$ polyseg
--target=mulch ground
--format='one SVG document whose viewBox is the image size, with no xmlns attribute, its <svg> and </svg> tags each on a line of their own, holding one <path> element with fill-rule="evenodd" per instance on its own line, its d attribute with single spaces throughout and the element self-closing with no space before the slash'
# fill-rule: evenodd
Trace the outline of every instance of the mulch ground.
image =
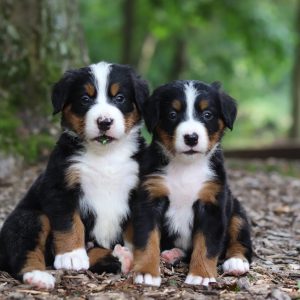
<svg viewBox="0 0 300 300">
<path fill-rule="evenodd" d="M 106 274 L 99 275 L 88 272 L 50 271 L 58 279 L 54 291 L 45 291 L 35 290 L 17 281 L 4 272 L 0 272 L 0 299 L 120 299 L 276 299 L 280 300 L 295 299 L 300 299 L 300 180 L 296 178 L 286 177 L 274 172 L 259 171 L 254 173 L 245 170 L 242 164 L 237 168 L 229 170 L 229 176 L 232 189 L 235 194 L 245 206 L 252 223 L 252 233 L 255 256 L 248 275 L 238 278 L 219 275 L 217 284 L 208 288 L 187 286 L 183 283 L 187 272 L 187 265 L 181 264 L 175 268 L 165 265 L 161 266 L 163 279 L 162 286 L 158 288 L 138 286 L 132 284 L 132 275 L 125 276 Z M 0 227 L 5 218 L 26 191 L 31 183 L 40 171 L 42 166 L 28 168 L 12 175 L 4 180 L 0 181 Z"/>
</svg>

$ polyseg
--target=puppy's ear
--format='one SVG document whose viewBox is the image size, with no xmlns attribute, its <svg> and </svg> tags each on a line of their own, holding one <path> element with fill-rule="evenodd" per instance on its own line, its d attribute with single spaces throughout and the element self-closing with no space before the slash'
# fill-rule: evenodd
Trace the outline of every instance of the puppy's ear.
<svg viewBox="0 0 300 300">
<path fill-rule="evenodd" d="M 154 93 L 147 100 L 144 105 L 143 111 L 143 115 L 146 127 L 150 133 L 153 133 L 154 129 L 157 125 L 159 121 L 160 111 L 159 99 L 158 95 L 159 94 L 154 91 Z"/>
<path fill-rule="evenodd" d="M 220 105 L 222 114 L 222 117 L 226 126 L 227 127 L 231 130 L 233 129 L 233 125 L 237 115 L 237 105 L 235 100 L 230 96 L 222 91 L 221 90 L 221 83 L 216 81 L 211 84 L 212 87 L 216 90 L 217 90 L 220 101 Z"/>
<path fill-rule="evenodd" d="M 63 76 L 58 82 L 54 84 L 52 91 L 51 100 L 52 98 L 53 111 L 53 115 L 57 114 L 58 113 L 62 110 L 65 105 L 68 98 L 71 84 L 72 83 L 75 71 L 74 70 L 70 70 L 65 72 Z"/>
<path fill-rule="evenodd" d="M 237 105 L 235 100 L 230 96 L 223 92 L 221 94 L 220 92 L 221 107 L 222 111 L 222 115 L 226 126 L 231 130 L 233 129 L 233 125 L 237 115 Z"/>
<path fill-rule="evenodd" d="M 144 104 L 147 99 L 149 98 L 149 89 L 148 84 L 146 80 L 144 80 L 139 76 L 132 70 L 132 76 L 134 87 L 136 104 L 139 111 L 140 112 L 142 113 Z"/>
<path fill-rule="evenodd" d="M 220 90 L 222 85 L 221 82 L 217 81 L 215 81 L 211 83 L 211 85 L 214 89 L 219 90 Z"/>
</svg>

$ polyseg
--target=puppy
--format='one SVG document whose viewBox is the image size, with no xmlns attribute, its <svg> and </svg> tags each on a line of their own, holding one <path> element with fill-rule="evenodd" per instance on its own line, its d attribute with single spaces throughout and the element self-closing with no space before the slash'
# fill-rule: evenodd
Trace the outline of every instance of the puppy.
<svg viewBox="0 0 300 300">
<path fill-rule="evenodd" d="M 0 234 L 0 268 L 31 285 L 40 288 L 54 288 L 55 278 L 44 270 L 53 264 L 56 269 L 90 269 L 97 272 L 106 272 L 128 271 L 131 261 L 130 252 L 118 245 L 113 254 L 111 249 L 118 243 L 123 243 L 123 236 L 130 241 L 131 230 L 128 224 L 131 201 L 139 179 L 139 153 L 144 143 L 140 135 L 141 119 L 141 107 L 148 94 L 148 85 L 128 66 L 100 62 L 80 69 L 67 71 L 59 82 L 53 87 L 52 100 L 55 115 L 60 112 L 63 131 L 50 157 L 46 170 L 38 178 L 25 196 L 6 220 Z M 87 242 L 94 244 L 87 254 L 85 246 Z"/>
<path fill-rule="evenodd" d="M 189 263 L 189 272 L 184 283 L 195 285 L 207 285 L 214 282 L 217 275 L 217 261 L 226 259 L 222 268 L 226 274 L 240 275 L 248 272 L 252 254 L 249 226 L 245 213 L 239 202 L 232 195 L 228 185 L 220 142 L 226 128 L 232 129 L 236 116 L 237 110 L 235 102 L 232 98 L 220 90 L 220 83 L 207 84 L 199 81 L 174 81 L 156 89 L 144 106 L 144 117 L 148 130 L 153 133 L 153 141 L 143 154 L 142 162 L 141 181 L 133 211 L 134 243 L 134 271 L 136 272 L 135 283 L 139 283 L 159 286 L 161 282 L 159 266 L 160 258 L 160 251 L 162 251 L 162 258 L 171 263 L 186 256 Z"/>
</svg>

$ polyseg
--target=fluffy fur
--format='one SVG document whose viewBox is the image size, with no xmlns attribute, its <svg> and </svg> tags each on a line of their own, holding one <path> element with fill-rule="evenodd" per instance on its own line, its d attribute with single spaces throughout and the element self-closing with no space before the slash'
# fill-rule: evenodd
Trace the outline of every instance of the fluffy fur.
<svg viewBox="0 0 300 300">
<path fill-rule="evenodd" d="M 208 84 L 198 81 L 174 81 L 156 89 L 144 106 L 145 122 L 153 137 L 152 143 L 143 154 L 142 162 L 141 183 L 138 191 L 133 214 L 135 256 L 134 269 L 137 274 L 134 282 L 155 285 L 160 285 L 159 257 L 162 250 L 162 258 L 171 263 L 184 257 L 191 263 L 185 283 L 195 285 L 207 285 L 214 282 L 217 274 L 217 262 L 225 259 L 224 272 L 239 275 L 248 271 L 252 253 L 249 226 L 245 213 L 238 200 L 234 199 L 228 186 L 220 142 L 226 128 L 232 129 L 237 113 L 235 101 L 228 95 L 221 91 L 219 83 Z"/>
<path fill-rule="evenodd" d="M 0 268 L 34 286 L 48 288 L 54 288 L 54 278 L 45 272 L 46 266 L 54 265 L 58 269 L 90 269 L 97 272 L 116 272 L 122 269 L 128 270 L 130 255 L 127 250 L 120 246 L 112 253 L 115 244 L 122 243 L 127 238 L 130 243 L 129 224 L 132 197 L 138 183 L 139 171 L 139 154 L 143 146 L 143 140 L 140 135 L 141 119 L 141 107 L 148 96 L 148 85 L 130 67 L 121 65 L 100 62 L 91 66 L 66 72 L 61 80 L 53 87 L 52 98 L 54 114 L 61 112 L 61 122 L 63 130 L 51 155 L 46 169 L 35 182 L 28 192 L 5 222 L 0 234 Z M 94 247 L 87 252 L 85 245 L 92 242 Z M 126 260 L 126 266 L 121 265 Z"/>
</svg>

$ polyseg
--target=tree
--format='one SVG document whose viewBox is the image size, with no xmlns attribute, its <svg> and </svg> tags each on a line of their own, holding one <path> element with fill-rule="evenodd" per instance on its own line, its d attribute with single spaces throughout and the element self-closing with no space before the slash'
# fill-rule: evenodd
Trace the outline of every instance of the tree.
<svg viewBox="0 0 300 300">
<path fill-rule="evenodd" d="M 77 1 L 45 0 L 28 0 L 24 1 L 14 0 L 0 0 L 0 117 L 0 144 L 2 149 L 7 150 L 16 149 L 23 154 L 29 151 L 28 155 L 35 156 L 31 153 L 37 153 L 37 149 L 42 143 L 38 141 L 30 148 L 26 141 L 32 142 L 34 138 L 31 134 L 33 133 L 37 135 L 43 132 L 49 141 L 49 122 L 44 116 L 50 114 L 50 97 L 51 85 L 58 80 L 66 69 L 77 67 L 87 64 L 89 60 L 79 21 Z"/>
<path fill-rule="evenodd" d="M 296 32 L 298 32 L 297 39 L 297 43 L 295 49 L 295 60 L 292 75 L 292 122 L 291 133 L 290 131 L 291 138 L 300 140 L 300 40 L 299 36 L 300 32 L 300 1 L 298 1 L 297 15 L 296 20 Z"/>
<path fill-rule="evenodd" d="M 35 108 L 45 105 L 43 99 L 49 94 L 50 84 L 57 80 L 62 72 L 67 69 L 72 67 L 76 67 L 88 62 L 88 58 L 86 50 L 78 20 L 78 7 L 76 1 L 45 0 L 29 0 L 25 1 L 11 0 L 2 0 L 0 3 L 0 43 L 1 47 L 0 70 L 0 94 L 17 106 Z"/>
</svg>

